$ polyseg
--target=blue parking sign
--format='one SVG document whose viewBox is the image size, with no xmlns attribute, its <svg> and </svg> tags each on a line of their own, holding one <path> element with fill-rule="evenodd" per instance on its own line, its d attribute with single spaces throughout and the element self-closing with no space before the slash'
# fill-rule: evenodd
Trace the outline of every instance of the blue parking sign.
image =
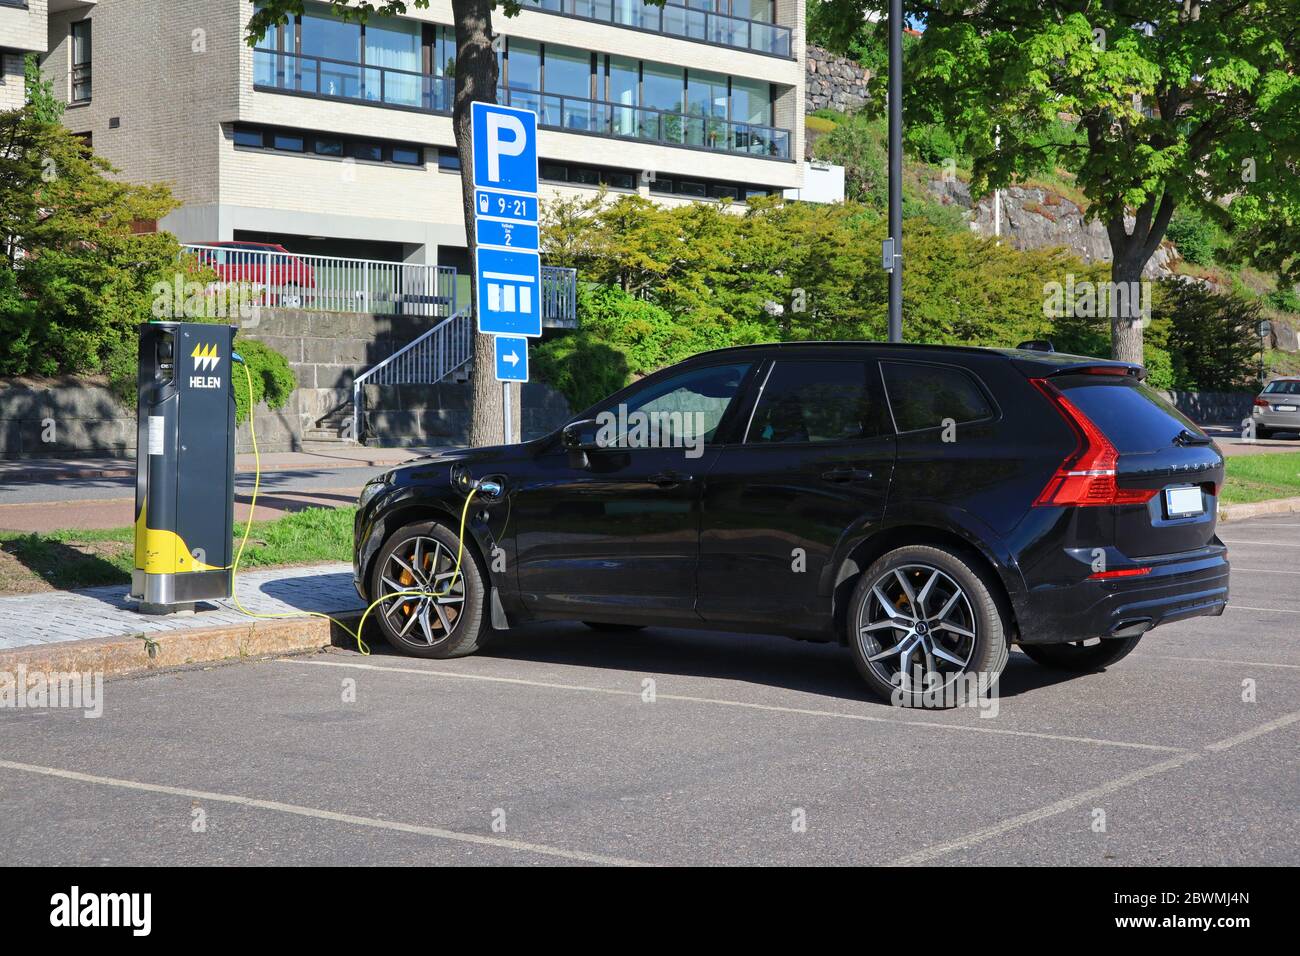
<svg viewBox="0 0 1300 956">
<path fill-rule="evenodd" d="M 477 310 L 478 331 L 485 334 L 539 337 L 542 333 L 540 255 L 534 251 L 510 251 L 488 247 L 479 247 L 476 252 Z"/>
<path fill-rule="evenodd" d="M 471 115 L 473 146 L 473 184 L 477 187 L 486 187 L 530 194 L 536 193 L 538 186 L 537 118 L 533 111 L 475 101 L 471 103 Z"/>
<path fill-rule="evenodd" d="M 508 382 L 525 382 L 529 381 L 528 364 L 528 342 L 526 338 L 510 336 L 498 336 L 494 337 L 496 375 L 497 381 Z"/>
</svg>

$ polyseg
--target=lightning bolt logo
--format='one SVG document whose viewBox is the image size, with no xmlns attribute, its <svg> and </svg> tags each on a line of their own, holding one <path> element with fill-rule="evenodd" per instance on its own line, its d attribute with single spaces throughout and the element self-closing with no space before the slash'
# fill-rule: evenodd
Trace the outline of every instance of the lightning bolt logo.
<svg viewBox="0 0 1300 956">
<path fill-rule="evenodd" d="M 196 372 L 215 368 L 219 360 L 217 344 L 213 343 L 208 345 L 197 344 L 192 354 L 194 362 L 194 368 Z"/>
</svg>

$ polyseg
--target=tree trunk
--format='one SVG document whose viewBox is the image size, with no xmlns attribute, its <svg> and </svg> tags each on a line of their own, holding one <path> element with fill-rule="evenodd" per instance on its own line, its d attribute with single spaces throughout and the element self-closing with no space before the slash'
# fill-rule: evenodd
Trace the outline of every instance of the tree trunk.
<svg viewBox="0 0 1300 956">
<path fill-rule="evenodd" d="M 1144 334 L 1144 318 L 1131 310 L 1116 310 L 1111 317 L 1112 345 L 1112 358 L 1121 361 L 1144 364 L 1143 338 Z M 1134 300 L 1118 297 L 1115 290 L 1122 288 L 1141 288 L 1130 283 L 1141 283 L 1145 259 L 1138 259 L 1135 253 L 1125 250 L 1123 255 L 1115 250 L 1112 265 L 1112 289 L 1109 300 L 1113 309 L 1117 298 L 1128 303 Z"/>
<path fill-rule="evenodd" d="M 453 124 L 461 167 L 462 197 L 468 257 L 472 269 L 476 259 L 476 240 L 474 229 L 473 145 L 470 104 L 475 100 L 495 104 L 499 65 L 492 47 L 491 0 L 453 0 L 452 7 L 457 46 Z M 495 378 L 495 361 L 492 337 L 476 333 L 473 346 L 472 399 L 469 441 L 472 446 L 500 444 L 504 436 L 502 390 Z M 471 306 L 474 315 L 478 316 L 477 283 L 471 282 Z"/>
</svg>

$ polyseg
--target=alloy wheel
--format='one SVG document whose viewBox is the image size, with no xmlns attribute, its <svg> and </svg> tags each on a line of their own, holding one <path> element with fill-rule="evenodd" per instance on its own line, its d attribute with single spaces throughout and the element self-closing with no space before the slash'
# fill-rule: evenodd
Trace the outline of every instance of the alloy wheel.
<svg viewBox="0 0 1300 956">
<path fill-rule="evenodd" d="M 465 595 L 465 578 L 457 571 L 455 556 L 449 548 L 432 537 L 415 536 L 402 543 L 387 559 L 380 579 L 384 595 L 405 591 L 419 591 L 427 593 L 400 595 L 384 601 L 381 606 L 383 618 L 393 634 L 405 641 L 432 646 L 448 639 L 459 626 Z"/>
<path fill-rule="evenodd" d="M 969 598 L 951 575 L 927 564 L 907 564 L 887 571 L 875 581 L 861 606 L 856 634 L 863 660 L 876 676 L 887 683 L 917 690 L 942 689 L 966 671 L 974 654 L 978 627 Z"/>
</svg>

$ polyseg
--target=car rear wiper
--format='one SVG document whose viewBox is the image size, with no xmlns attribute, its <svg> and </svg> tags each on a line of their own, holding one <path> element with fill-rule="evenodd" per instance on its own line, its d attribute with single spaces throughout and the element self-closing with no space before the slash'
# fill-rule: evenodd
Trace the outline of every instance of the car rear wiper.
<svg viewBox="0 0 1300 956">
<path fill-rule="evenodd" d="M 1200 446 L 1212 444 L 1212 440 L 1209 436 L 1195 434 L 1188 429 L 1184 428 L 1174 437 L 1173 442 L 1178 445 L 1183 446 Z"/>
</svg>

